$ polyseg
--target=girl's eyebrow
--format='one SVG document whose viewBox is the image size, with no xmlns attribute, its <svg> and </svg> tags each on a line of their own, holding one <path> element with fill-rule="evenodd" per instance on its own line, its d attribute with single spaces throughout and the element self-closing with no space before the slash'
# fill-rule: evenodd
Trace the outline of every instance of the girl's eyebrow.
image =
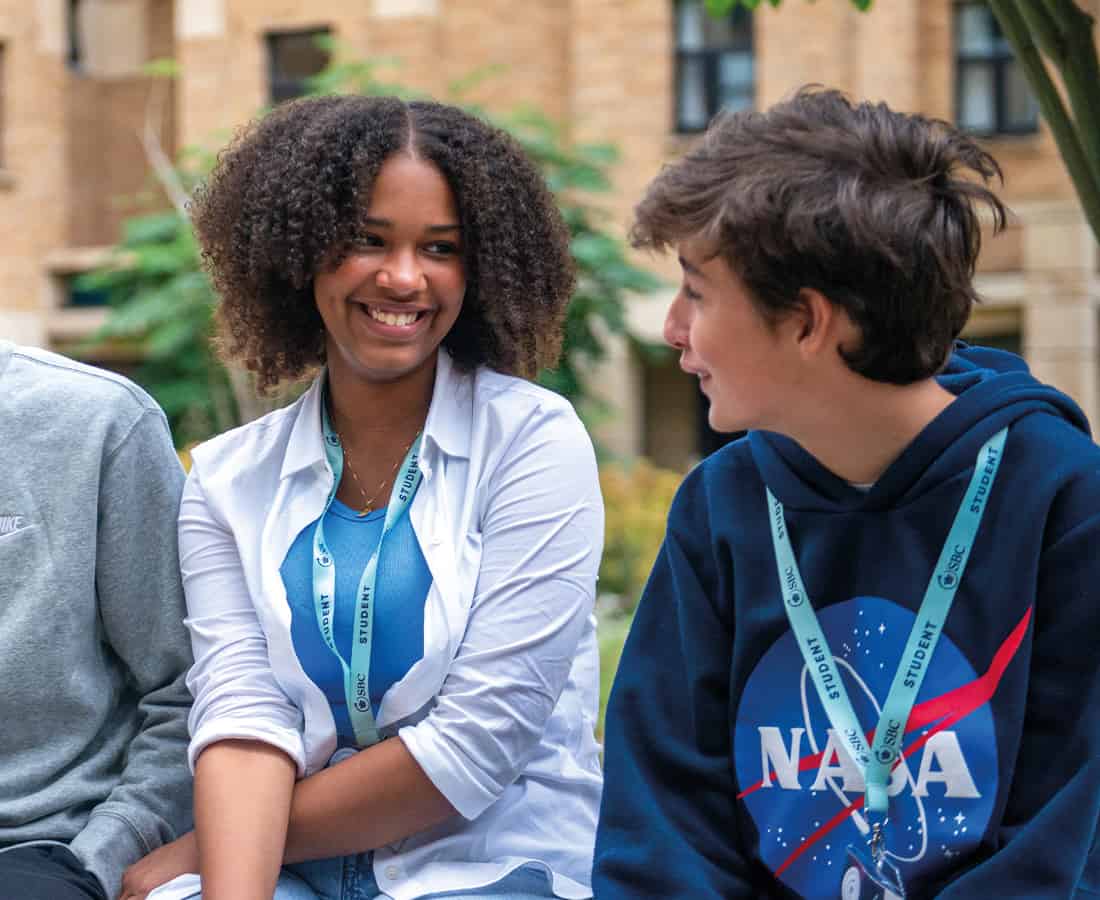
<svg viewBox="0 0 1100 900">
<path fill-rule="evenodd" d="M 376 217 L 365 217 L 362 221 L 364 225 L 379 228 L 390 228 L 394 227 L 394 223 L 390 220 Z M 435 233 L 442 232 L 461 231 L 460 224 L 437 224 L 428 226 L 427 231 Z"/>
</svg>

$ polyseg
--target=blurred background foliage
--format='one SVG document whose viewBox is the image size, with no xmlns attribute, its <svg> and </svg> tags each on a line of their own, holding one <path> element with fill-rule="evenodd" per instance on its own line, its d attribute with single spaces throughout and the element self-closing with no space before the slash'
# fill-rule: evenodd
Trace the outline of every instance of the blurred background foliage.
<svg viewBox="0 0 1100 900">
<path fill-rule="evenodd" d="M 619 612 L 628 613 L 645 584 L 664 536 L 667 513 L 682 477 L 681 473 L 660 468 L 643 459 L 628 463 L 606 463 L 601 467 L 600 482 L 606 507 L 605 546 L 600 573 L 600 593 L 619 599 L 615 604 Z"/>
<path fill-rule="evenodd" d="M 664 539 L 667 513 L 682 477 L 682 473 L 660 468 L 642 458 L 631 463 L 605 462 L 600 468 L 600 482 L 605 504 L 605 541 L 598 582 L 599 596 L 598 606 L 601 667 L 601 697 L 599 731 L 602 735 L 603 712 L 636 604 Z"/>
</svg>

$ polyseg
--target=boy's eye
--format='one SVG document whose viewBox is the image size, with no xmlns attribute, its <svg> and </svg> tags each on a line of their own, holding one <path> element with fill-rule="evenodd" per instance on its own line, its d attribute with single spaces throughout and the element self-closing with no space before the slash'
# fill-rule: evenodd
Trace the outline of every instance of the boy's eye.
<svg viewBox="0 0 1100 900">
<path fill-rule="evenodd" d="M 355 242 L 356 246 L 361 247 L 376 248 L 384 245 L 384 241 L 377 235 L 370 233 L 366 233 L 356 237 Z"/>
<path fill-rule="evenodd" d="M 696 291 L 692 289 L 690 285 L 685 282 L 682 286 L 682 290 L 685 297 L 690 300 L 696 301 L 702 299 L 702 295 Z"/>
</svg>

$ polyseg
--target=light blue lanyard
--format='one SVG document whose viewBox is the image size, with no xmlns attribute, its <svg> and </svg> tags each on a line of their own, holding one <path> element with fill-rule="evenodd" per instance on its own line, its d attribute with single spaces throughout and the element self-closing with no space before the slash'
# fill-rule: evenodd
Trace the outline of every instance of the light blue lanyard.
<svg viewBox="0 0 1100 900">
<path fill-rule="evenodd" d="M 377 544 L 364 569 L 358 585 L 350 665 L 338 652 L 333 635 L 336 586 L 335 565 L 324 539 L 323 520 L 337 492 L 342 476 L 343 454 L 339 438 L 332 428 L 327 411 L 327 402 L 322 403 L 322 417 L 325 454 L 334 479 L 332 488 L 314 533 L 313 544 L 313 588 L 315 613 L 325 643 L 339 662 L 344 672 L 346 702 L 356 741 L 361 748 L 378 742 L 379 737 L 371 704 L 369 678 L 372 645 L 374 601 L 379 556 L 384 539 L 409 508 L 422 476 L 418 464 L 420 436 L 409 449 L 392 489 L 382 530 Z"/>
<path fill-rule="evenodd" d="M 838 667 L 810 603 L 787 532 L 783 506 L 766 488 L 773 542 L 786 614 L 829 721 L 853 761 L 865 775 L 865 809 L 881 820 L 888 811 L 888 786 L 893 766 L 900 757 L 906 725 L 961 580 L 1001 461 L 1008 428 L 996 433 L 979 451 L 974 471 L 929 583 L 875 729 L 873 744 L 869 747 L 842 681 Z M 881 840 L 881 823 L 872 838 Z"/>
</svg>

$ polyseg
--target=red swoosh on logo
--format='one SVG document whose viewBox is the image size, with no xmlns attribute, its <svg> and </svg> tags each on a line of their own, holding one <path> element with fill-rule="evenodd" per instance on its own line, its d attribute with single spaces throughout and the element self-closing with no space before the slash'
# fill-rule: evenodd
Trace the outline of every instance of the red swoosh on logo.
<svg viewBox="0 0 1100 900">
<path fill-rule="evenodd" d="M 937 723 L 904 750 L 903 757 L 907 758 L 919 750 L 936 734 L 958 723 L 990 700 L 996 691 L 1000 681 L 1023 641 L 1032 617 L 1033 607 L 1029 607 L 1020 621 L 997 650 L 986 672 L 971 682 L 914 706 L 906 725 L 906 733 Z M 859 796 L 809 836 L 774 872 L 777 877 L 818 841 L 844 822 L 850 815 L 862 808 L 865 798 Z M 799 760 L 799 772 L 819 767 L 823 753 L 818 753 Z M 740 799 L 760 789 L 764 785 L 762 780 L 738 794 Z M 873 742 L 874 729 L 865 736 L 869 744 Z"/>
</svg>

